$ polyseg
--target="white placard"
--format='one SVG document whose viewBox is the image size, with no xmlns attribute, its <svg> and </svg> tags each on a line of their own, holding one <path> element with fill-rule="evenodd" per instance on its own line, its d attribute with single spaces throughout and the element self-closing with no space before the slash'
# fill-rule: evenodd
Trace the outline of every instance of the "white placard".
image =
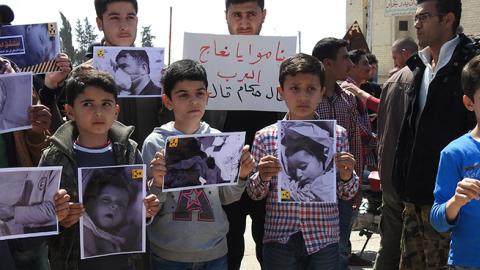
<svg viewBox="0 0 480 270">
<path fill-rule="evenodd" d="M 278 121 L 278 136 L 277 140 L 278 152 L 278 156 L 282 169 L 278 175 L 278 198 L 279 202 L 336 202 L 336 170 L 334 162 L 336 151 L 336 120 L 315 120 L 313 121 Z"/>
<path fill-rule="evenodd" d="M 208 77 L 210 97 L 207 109 L 212 110 L 242 110 L 286 112 L 287 108 L 276 91 L 279 81 L 279 66 L 284 59 L 295 54 L 296 50 L 296 37 L 281 37 L 249 35 L 219 35 L 184 33 L 184 51 L 183 58 L 199 61 L 206 68 Z"/>
<path fill-rule="evenodd" d="M 81 259 L 106 256 L 110 255 L 145 252 L 146 242 L 145 218 L 146 214 L 143 201 L 146 195 L 146 165 L 142 164 L 132 165 L 78 168 L 79 201 L 84 205 L 86 212 L 80 219 L 80 247 Z"/>
<path fill-rule="evenodd" d="M 165 150 L 165 157 L 167 168 L 167 174 L 164 178 L 163 187 L 163 192 L 184 190 L 216 186 L 236 185 L 238 181 L 241 156 L 241 151 L 245 142 L 245 132 L 233 132 L 231 133 L 224 133 L 197 135 L 183 135 L 168 137 L 166 141 Z"/>
<path fill-rule="evenodd" d="M 12 239 L 53 235 L 58 234 L 58 220 L 55 212 L 54 201 L 54 195 L 59 189 L 62 167 L 58 166 L 52 167 L 30 167 L 8 168 L 0 169 L 0 240 Z"/>
<path fill-rule="evenodd" d="M 161 83 L 162 73 L 164 66 L 164 48 L 155 48 L 117 47 L 94 47 L 93 60 L 93 67 L 111 74 L 114 78 L 118 88 L 118 97 L 135 97 L 139 98 L 152 97 L 159 97 L 162 93 Z"/>
<path fill-rule="evenodd" d="M 32 104 L 32 73 L 14 73 L 12 74 L 8 74 L 0 75 L 0 134 L 15 131 L 29 129 L 32 127 L 29 117 L 29 108 Z"/>
</svg>

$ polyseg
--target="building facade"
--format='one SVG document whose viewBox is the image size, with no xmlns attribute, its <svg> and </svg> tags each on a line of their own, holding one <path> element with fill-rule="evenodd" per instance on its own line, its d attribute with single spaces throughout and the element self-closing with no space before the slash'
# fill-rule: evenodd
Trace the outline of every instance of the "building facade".
<svg viewBox="0 0 480 270">
<path fill-rule="evenodd" d="M 413 16 L 415 12 L 416 0 L 346 0 L 346 20 L 347 30 L 356 20 L 360 25 L 362 31 L 366 37 L 367 42 L 372 53 L 376 55 L 379 61 L 379 81 L 382 82 L 388 78 L 388 73 L 393 67 L 393 61 L 391 58 L 391 45 L 397 39 L 402 37 L 409 36 L 416 39 L 415 29 L 413 22 Z M 480 23 L 478 23 L 478 15 L 480 11 L 480 0 L 462 0 L 462 13 L 461 24 L 465 34 L 476 36 L 480 35 Z"/>
</svg>

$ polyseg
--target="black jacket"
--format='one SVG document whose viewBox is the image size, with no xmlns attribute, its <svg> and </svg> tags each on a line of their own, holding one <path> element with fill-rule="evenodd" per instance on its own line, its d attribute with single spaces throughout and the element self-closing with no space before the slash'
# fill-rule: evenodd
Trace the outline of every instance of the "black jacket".
<svg viewBox="0 0 480 270">
<path fill-rule="evenodd" d="M 461 82 L 461 71 L 465 64 L 478 53 L 478 46 L 471 40 L 464 35 L 460 34 L 460 41 L 455 49 L 451 59 L 448 64 L 439 70 L 429 86 L 428 94 L 424 109 L 417 124 L 417 120 L 419 108 L 419 94 L 425 66 L 418 55 L 414 55 L 408 60 L 407 64 L 413 72 L 414 80 L 406 95 L 406 101 L 407 110 L 403 119 L 395 156 L 393 175 L 393 184 L 401 199 L 407 202 L 429 205 L 433 204 L 433 192 L 438 166 L 440 152 L 448 143 L 466 133 L 475 126 L 475 115 L 465 108 L 462 101 L 463 93 Z"/>
</svg>

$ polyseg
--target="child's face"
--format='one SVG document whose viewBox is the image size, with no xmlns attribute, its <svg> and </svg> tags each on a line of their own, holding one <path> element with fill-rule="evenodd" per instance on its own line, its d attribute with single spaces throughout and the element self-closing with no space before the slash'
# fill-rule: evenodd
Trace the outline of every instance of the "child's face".
<svg viewBox="0 0 480 270">
<path fill-rule="evenodd" d="M 317 75 L 306 73 L 299 73 L 293 76 L 288 75 L 285 80 L 283 86 L 278 87 L 277 89 L 285 102 L 288 109 L 290 120 L 307 120 L 313 118 L 314 112 L 320 102 L 325 90 L 325 88 L 320 84 L 320 79 Z"/>
<path fill-rule="evenodd" d="M 349 57 L 348 52 L 346 47 L 341 47 L 337 52 L 335 60 L 327 59 L 325 61 L 325 65 L 326 69 L 330 69 L 331 73 L 335 74 L 335 79 L 338 80 L 345 80 L 347 77 L 349 72 L 353 65 L 353 64 Z"/>
<path fill-rule="evenodd" d="M 324 174 L 324 164 L 315 157 L 305 150 L 301 150 L 296 152 L 288 158 L 288 166 L 295 175 L 294 175 L 298 182 L 304 185 L 312 182 L 318 177 Z"/>
<path fill-rule="evenodd" d="M 84 137 L 88 136 L 95 137 L 108 135 L 108 131 L 117 117 L 119 111 L 119 107 L 116 103 L 113 94 L 107 92 L 100 88 L 93 86 L 87 86 L 83 92 L 77 96 L 77 97 L 74 101 L 73 107 L 69 105 L 66 105 L 67 116 L 76 123 L 80 136 Z"/>
<path fill-rule="evenodd" d="M 204 83 L 201 81 L 194 81 L 184 80 L 176 83 L 171 93 L 171 98 L 165 97 L 165 104 L 168 109 L 173 110 L 175 118 L 175 122 L 180 124 L 187 123 L 196 123 L 200 122 L 202 117 L 203 117 L 208 100 L 208 93 Z"/>
<path fill-rule="evenodd" d="M 113 229 L 115 228 L 123 222 L 126 216 L 128 205 L 128 192 L 124 189 L 110 185 L 106 185 L 101 191 L 99 195 L 95 200 L 91 209 L 90 217 L 95 224 L 104 230 Z"/>
<path fill-rule="evenodd" d="M 103 31 L 106 43 L 112 46 L 132 46 L 136 38 L 138 18 L 136 14 L 135 9 L 132 3 L 125 1 L 115 2 L 107 4 L 107 8 L 101 18 L 97 18 L 97 25 L 100 30 Z"/>
</svg>

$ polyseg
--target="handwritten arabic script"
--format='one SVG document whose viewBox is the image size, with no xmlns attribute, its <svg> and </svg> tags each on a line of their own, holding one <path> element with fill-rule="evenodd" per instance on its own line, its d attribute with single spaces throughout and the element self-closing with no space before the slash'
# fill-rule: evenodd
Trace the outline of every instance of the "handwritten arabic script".
<svg viewBox="0 0 480 270">
<path fill-rule="evenodd" d="M 415 13 L 416 9 L 416 0 L 385 0 L 385 13 L 386 15 L 395 16 L 408 15 L 412 15 Z"/>
<path fill-rule="evenodd" d="M 286 111 L 286 107 L 277 93 L 279 66 L 284 59 L 294 54 L 296 49 L 296 37 L 235 36 L 185 33 L 184 48 L 184 58 L 198 60 L 206 69 L 209 82 L 210 99 L 208 109 L 213 110 L 251 110 L 274 111 Z"/>
</svg>

